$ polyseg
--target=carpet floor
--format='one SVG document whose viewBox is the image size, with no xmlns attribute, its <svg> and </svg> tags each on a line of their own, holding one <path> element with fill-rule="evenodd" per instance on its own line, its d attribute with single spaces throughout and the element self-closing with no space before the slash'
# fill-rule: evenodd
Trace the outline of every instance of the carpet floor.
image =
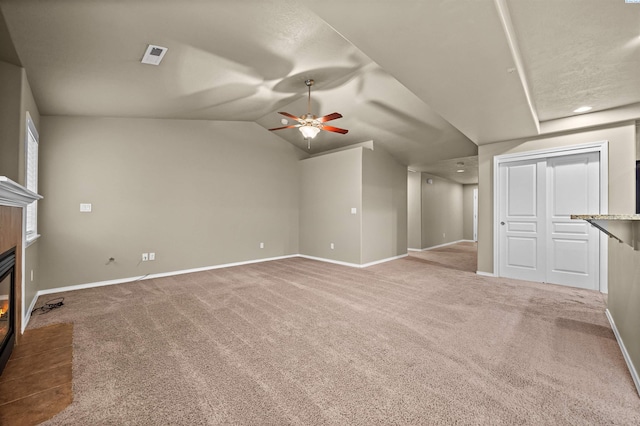
<svg viewBox="0 0 640 426">
<path fill-rule="evenodd" d="M 640 424 L 640 400 L 604 312 L 606 302 L 599 292 L 475 275 L 475 244 L 461 243 L 360 270 L 301 258 L 294 258 L 64 293 L 65 305 L 46 314 L 33 316 L 28 328 L 63 322 L 74 322 L 73 403 L 44 425 L 207 425 L 230 424 L 277 425 L 568 424 Z"/>
</svg>

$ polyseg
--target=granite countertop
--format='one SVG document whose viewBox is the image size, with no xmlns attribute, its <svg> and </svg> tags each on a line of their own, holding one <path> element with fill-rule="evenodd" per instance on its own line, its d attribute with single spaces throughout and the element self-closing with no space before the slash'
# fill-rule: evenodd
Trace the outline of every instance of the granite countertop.
<svg viewBox="0 0 640 426">
<path fill-rule="evenodd" d="M 640 214 L 590 214 L 592 215 L 587 214 L 583 215 L 578 214 L 574 215 L 571 215 L 571 219 L 594 220 L 600 220 L 623 221 L 640 221 Z"/>
</svg>

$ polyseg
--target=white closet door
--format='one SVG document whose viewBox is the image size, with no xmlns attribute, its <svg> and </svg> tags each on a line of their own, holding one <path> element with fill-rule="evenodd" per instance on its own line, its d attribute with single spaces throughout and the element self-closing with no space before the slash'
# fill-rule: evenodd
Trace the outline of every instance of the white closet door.
<svg viewBox="0 0 640 426">
<path fill-rule="evenodd" d="M 553 158 L 547 160 L 546 186 L 547 198 L 546 227 L 548 231 L 546 245 L 547 282 L 597 290 L 599 286 L 599 238 L 598 231 L 585 222 L 570 219 L 570 214 L 599 214 L 600 196 L 599 153 L 586 153 Z"/>
<path fill-rule="evenodd" d="M 545 227 L 545 161 L 532 160 L 527 161 L 504 163 L 499 166 L 500 180 L 500 206 L 499 223 L 500 253 L 499 272 L 500 276 L 540 282 L 545 280 L 545 247 L 546 242 Z"/>
</svg>

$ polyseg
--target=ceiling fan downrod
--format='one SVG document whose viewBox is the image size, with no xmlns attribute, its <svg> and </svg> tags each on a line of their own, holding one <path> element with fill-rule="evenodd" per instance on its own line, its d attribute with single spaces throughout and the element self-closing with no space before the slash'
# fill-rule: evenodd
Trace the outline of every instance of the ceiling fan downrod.
<svg viewBox="0 0 640 426">
<path fill-rule="evenodd" d="M 310 96 L 311 91 L 311 87 L 314 83 L 314 80 L 312 79 L 308 79 L 304 81 L 308 88 L 308 116 L 311 117 L 311 94 Z"/>
</svg>

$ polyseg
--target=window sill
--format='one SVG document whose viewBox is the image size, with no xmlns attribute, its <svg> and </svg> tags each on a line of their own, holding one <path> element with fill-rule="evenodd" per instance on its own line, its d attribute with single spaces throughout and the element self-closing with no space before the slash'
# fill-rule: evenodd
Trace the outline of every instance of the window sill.
<svg viewBox="0 0 640 426">
<path fill-rule="evenodd" d="M 36 234 L 36 235 L 28 237 L 25 241 L 24 247 L 27 248 L 38 240 L 41 235 L 40 234 Z"/>
</svg>

